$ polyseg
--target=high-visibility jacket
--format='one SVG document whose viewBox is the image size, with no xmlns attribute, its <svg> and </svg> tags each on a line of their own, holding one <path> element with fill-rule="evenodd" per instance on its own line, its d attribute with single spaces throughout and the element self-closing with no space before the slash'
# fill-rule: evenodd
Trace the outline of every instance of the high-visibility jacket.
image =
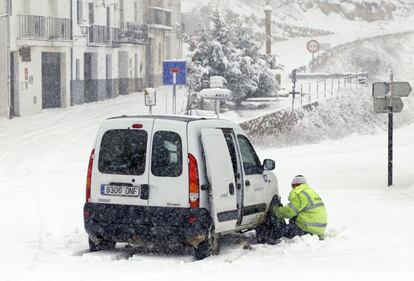
<svg viewBox="0 0 414 281">
<path fill-rule="evenodd" d="M 280 218 L 296 218 L 296 223 L 299 228 L 309 233 L 317 235 L 323 235 L 327 225 L 327 213 L 323 202 L 319 195 L 306 184 L 301 185 L 292 189 L 289 195 L 289 204 L 283 207 L 274 207 L 273 210 L 276 216 Z"/>
</svg>

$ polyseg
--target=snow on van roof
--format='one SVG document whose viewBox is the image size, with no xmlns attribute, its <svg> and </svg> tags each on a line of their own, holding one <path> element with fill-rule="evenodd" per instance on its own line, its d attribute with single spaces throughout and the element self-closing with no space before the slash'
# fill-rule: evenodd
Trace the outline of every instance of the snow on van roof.
<svg viewBox="0 0 414 281">
<path fill-rule="evenodd" d="M 157 119 L 170 120 L 184 122 L 189 122 L 201 120 L 209 120 L 213 118 L 211 118 L 194 116 L 174 115 L 136 115 L 132 116 L 122 115 L 123 116 L 112 117 L 107 120 L 120 119 L 126 118 L 131 119 L 145 118 L 148 119 Z"/>
</svg>

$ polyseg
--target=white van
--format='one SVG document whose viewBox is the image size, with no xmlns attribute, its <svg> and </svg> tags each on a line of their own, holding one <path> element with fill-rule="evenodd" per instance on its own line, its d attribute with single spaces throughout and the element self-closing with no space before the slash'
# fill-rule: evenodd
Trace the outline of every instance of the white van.
<svg viewBox="0 0 414 281">
<path fill-rule="evenodd" d="M 214 119 L 172 116 L 122 116 L 105 120 L 100 128 L 94 148 L 91 154 L 88 170 L 84 211 L 85 228 L 89 236 L 90 251 L 94 251 L 114 248 L 117 241 L 134 244 L 161 243 L 169 245 L 189 245 L 194 248 L 195 257 L 199 260 L 219 251 L 219 235 L 236 232 L 242 232 L 255 229 L 259 242 L 266 242 L 270 239 L 276 239 L 284 225 L 284 221 L 277 220 L 268 214 L 269 206 L 280 204 L 277 177 L 271 172 L 275 167 L 275 161 L 267 160 L 262 164 L 246 135 L 238 125 L 229 121 Z"/>
</svg>

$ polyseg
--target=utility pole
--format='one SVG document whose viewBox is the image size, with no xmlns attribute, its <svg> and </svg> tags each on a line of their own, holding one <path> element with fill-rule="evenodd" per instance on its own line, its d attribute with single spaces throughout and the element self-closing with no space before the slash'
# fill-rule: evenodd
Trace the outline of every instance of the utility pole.
<svg viewBox="0 0 414 281">
<path fill-rule="evenodd" d="M 271 55 L 272 53 L 272 11 L 271 2 L 270 0 L 266 0 L 265 12 L 266 20 L 265 18 L 266 25 L 265 23 L 266 29 L 266 53 L 267 55 Z"/>
</svg>

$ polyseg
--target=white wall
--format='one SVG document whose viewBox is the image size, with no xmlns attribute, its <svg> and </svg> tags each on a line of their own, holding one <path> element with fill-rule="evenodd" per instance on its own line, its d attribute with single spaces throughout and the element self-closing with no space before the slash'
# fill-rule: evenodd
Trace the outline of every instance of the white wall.
<svg viewBox="0 0 414 281">
<path fill-rule="evenodd" d="M 70 50 L 66 48 L 52 47 L 31 47 L 31 62 L 22 62 L 20 56 L 18 58 L 18 71 L 16 79 L 16 87 L 18 87 L 18 95 L 16 98 L 19 105 L 16 109 L 18 116 L 25 116 L 42 112 L 42 52 L 50 52 L 61 53 L 61 107 L 65 107 L 70 106 L 70 81 L 69 77 L 70 69 Z M 28 77 L 26 77 L 26 68 L 28 72 Z"/>
</svg>

